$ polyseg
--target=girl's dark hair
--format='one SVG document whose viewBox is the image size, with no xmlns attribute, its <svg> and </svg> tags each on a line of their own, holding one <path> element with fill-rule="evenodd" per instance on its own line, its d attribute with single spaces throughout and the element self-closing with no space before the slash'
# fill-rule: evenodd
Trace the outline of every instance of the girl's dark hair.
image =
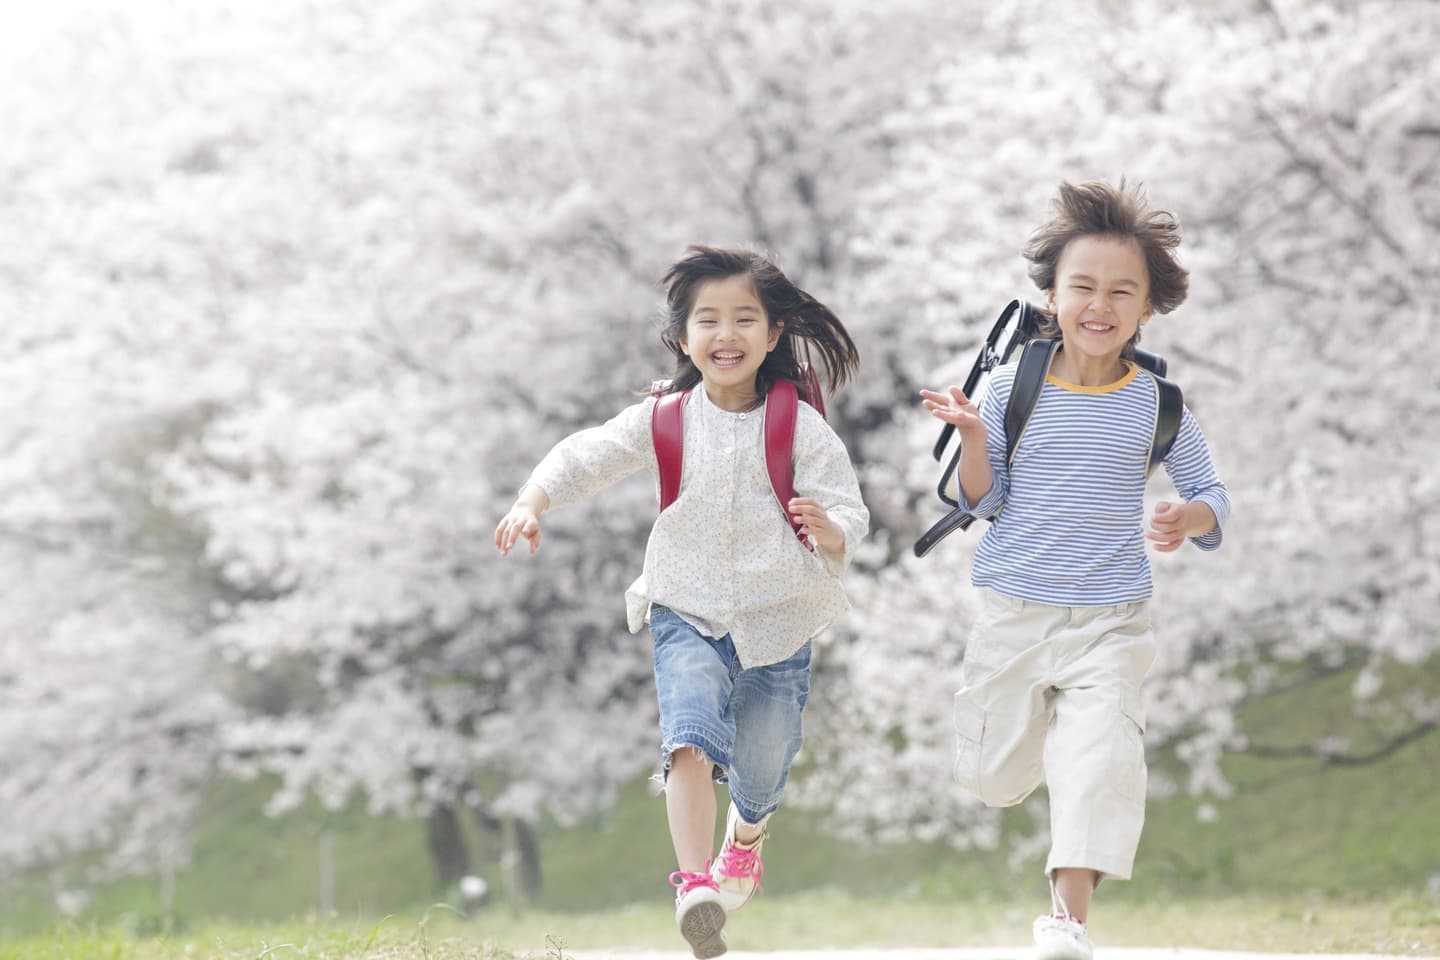
<svg viewBox="0 0 1440 960">
<path fill-rule="evenodd" d="M 1188 271 L 1179 264 L 1175 252 L 1181 240 L 1180 223 L 1171 213 L 1151 208 L 1140 185 L 1128 189 L 1123 177 L 1118 188 L 1100 180 L 1074 184 L 1062 180 L 1054 206 L 1054 216 L 1032 233 L 1022 253 L 1030 263 L 1028 274 L 1041 291 L 1053 291 L 1061 255 L 1071 241 L 1084 236 L 1107 236 L 1135 241 L 1146 263 L 1149 282 L 1149 303 L 1157 313 L 1166 314 L 1185 301 L 1188 291 Z M 1058 323 L 1047 314 L 1038 334 L 1043 337 L 1059 336 Z M 1133 359 L 1133 345 L 1139 341 L 1139 330 L 1124 352 Z"/>
<path fill-rule="evenodd" d="M 800 360 L 809 358 L 811 347 L 817 353 L 830 393 L 838 391 L 857 371 L 860 358 L 855 344 L 835 313 L 793 283 L 775 264 L 757 252 L 692 245 L 667 271 L 660 281 L 666 290 L 667 307 L 661 339 L 678 361 L 674 374 L 662 391 L 666 393 L 688 389 L 701 382 L 700 372 L 680 346 L 698 290 L 705 282 L 743 275 L 749 277 L 772 325 L 784 323 L 783 331 L 774 350 L 767 354 L 757 373 L 757 396 L 763 397 L 777 380 L 789 380 L 803 387 L 805 383 Z"/>
</svg>

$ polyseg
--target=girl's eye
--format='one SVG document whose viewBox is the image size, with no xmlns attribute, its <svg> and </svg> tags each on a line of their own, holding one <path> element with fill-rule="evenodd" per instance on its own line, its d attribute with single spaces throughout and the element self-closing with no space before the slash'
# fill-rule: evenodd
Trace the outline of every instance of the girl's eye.
<svg viewBox="0 0 1440 960">
<path fill-rule="evenodd" d="M 1113 294 L 1116 296 L 1129 296 L 1131 291 L 1124 290 L 1118 290 Z"/>
</svg>

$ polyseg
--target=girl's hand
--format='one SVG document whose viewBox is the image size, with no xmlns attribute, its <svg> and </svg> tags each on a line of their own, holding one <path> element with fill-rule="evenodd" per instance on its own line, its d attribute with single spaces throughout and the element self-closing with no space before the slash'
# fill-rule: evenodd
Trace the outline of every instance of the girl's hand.
<svg viewBox="0 0 1440 960">
<path fill-rule="evenodd" d="M 1186 535 L 1186 516 L 1183 504 L 1165 501 L 1157 504 L 1151 518 L 1149 529 L 1146 534 L 1147 538 L 1154 542 L 1156 551 L 1171 552 L 1183 545 Z"/>
<path fill-rule="evenodd" d="M 843 529 L 829 519 L 828 515 L 819 502 L 811 498 L 795 497 L 790 500 L 787 506 L 791 515 L 795 521 L 801 524 L 801 532 L 819 547 L 834 555 L 843 555 L 845 546 L 845 537 Z"/>
<path fill-rule="evenodd" d="M 963 444 L 983 446 L 988 434 L 980 416 L 978 407 L 957 387 L 951 386 L 946 393 L 922 389 L 920 393 L 924 405 L 934 417 L 955 426 L 961 435 Z"/>
<path fill-rule="evenodd" d="M 495 543 L 502 555 L 508 555 L 519 537 L 523 536 L 530 541 L 530 554 L 536 554 L 540 544 L 540 527 L 538 515 L 534 510 L 526 506 L 518 504 L 511 508 L 496 528 Z"/>
</svg>

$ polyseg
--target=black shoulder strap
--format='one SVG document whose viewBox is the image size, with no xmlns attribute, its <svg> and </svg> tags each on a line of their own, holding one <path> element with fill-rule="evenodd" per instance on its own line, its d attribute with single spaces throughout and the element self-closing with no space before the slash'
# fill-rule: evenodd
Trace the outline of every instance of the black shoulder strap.
<svg viewBox="0 0 1440 960">
<path fill-rule="evenodd" d="M 1060 340 L 1035 339 L 1028 342 L 1023 349 L 1005 411 L 1006 453 L 1006 464 L 1013 463 L 1016 450 L 1041 395 L 1051 363 L 1060 346 Z"/>
<path fill-rule="evenodd" d="M 1153 376 L 1157 389 L 1157 409 L 1155 426 L 1147 470 L 1147 474 L 1163 461 L 1171 449 L 1178 434 L 1183 411 L 1183 394 L 1178 386 L 1160 376 Z"/>
</svg>

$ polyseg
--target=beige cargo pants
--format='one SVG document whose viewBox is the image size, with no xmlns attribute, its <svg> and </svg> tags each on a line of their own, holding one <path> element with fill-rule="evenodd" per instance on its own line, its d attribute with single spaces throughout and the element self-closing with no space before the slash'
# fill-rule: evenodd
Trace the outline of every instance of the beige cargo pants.
<svg viewBox="0 0 1440 960">
<path fill-rule="evenodd" d="M 1095 608 L 1055 606 L 1016 599 L 985 588 L 982 609 L 965 652 L 961 688 L 954 699 L 958 746 L 954 772 L 957 783 L 992 807 L 1022 803 L 1044 780 L 1050 793 L 1051 847 L 1045 871 L 1068 867 L 1093 869 L 1105 877 L 1129 879 L 1143 824 L 1147 777 L 1142 738 L 1145 722 L 1140 686 L 1155 657 L 1147 601 Z"/>
</svg>

